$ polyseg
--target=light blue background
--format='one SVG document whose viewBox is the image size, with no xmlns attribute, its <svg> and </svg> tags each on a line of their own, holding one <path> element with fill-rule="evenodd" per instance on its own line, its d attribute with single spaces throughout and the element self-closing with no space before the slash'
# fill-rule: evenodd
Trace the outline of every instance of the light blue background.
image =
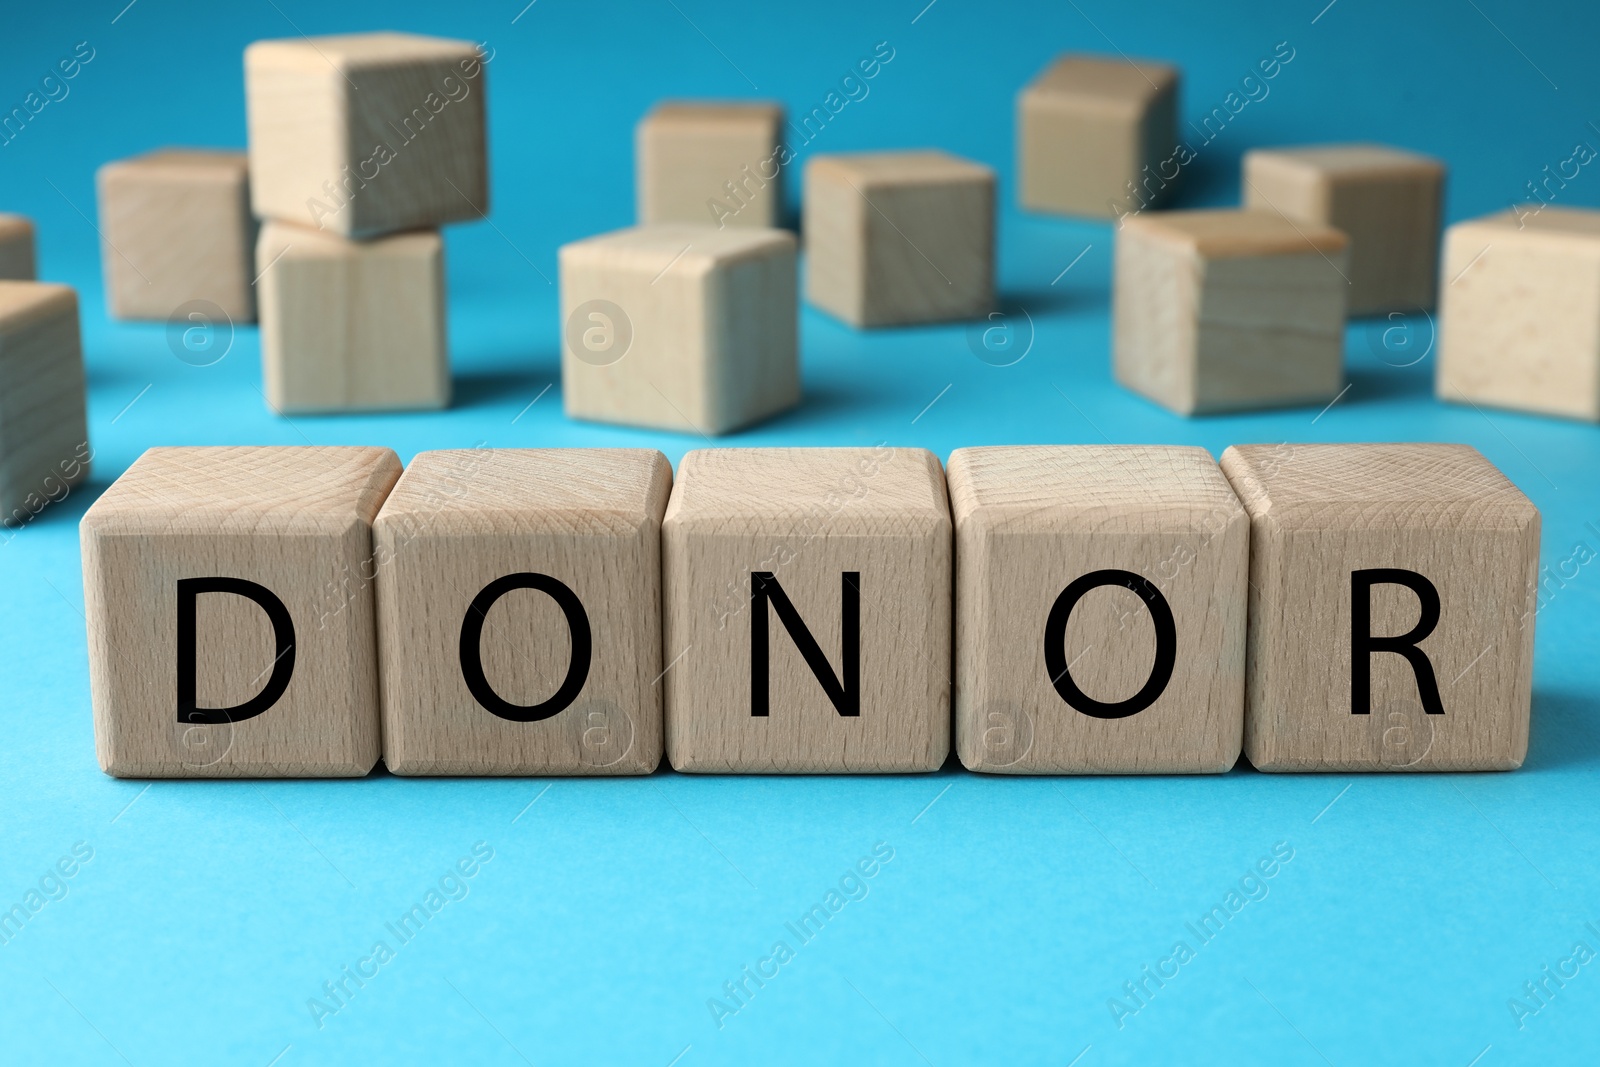
<svg viewBox="0 0 1600 1067">
<path fill-rule="evenodd" d="M 489 445 L 653 445 L 676 460 L 700 439 L 568 423 L 559 409 L 556 246 L 632 221 L 632 124 L 659 95 L 765 95 L 809 111 L 881 40 L 896 57 L 807 151 L 938 145 L 1001 170 L 1000 283 L 1037 327 L 1029 356 L 1005 369 L 975 359 L 962 326 L 860 334 L 806 311 L 803 408 L 724 443 L 953 447 L 1028 442 L 1228 443 L 1413 439 L 1475 444 L 1542 508 L 1546 564 L 1600 541 L 1600 432 L 1589 426 L 1435 403 L 1431 359 L 1396 368 L 1428 345 L 1426 320 L 1381 344 L 1382 325 L 1350 328 L 1350 392 L 1331 409 L 1184 421 L 1115 388 L 1107 370 L 1110 227 L 1020 215 L 1013 206 L 1013 93 L 1059 50 L 1082 49 L 1169 58 L 1185 67 L 1182 116 L 1198 120 L 1283 40 L 1296 56 L 1190 168 L 1184 203 L 1236 203 L 1238 154 L 1252 145 L 1371 137 L 1440 155 L 1450 164 L 1449 220 L 1506 208 L 1581 141 L 1600 146 L 1594 5 L 1473 0 L 1121 4 L 1100 0 L 1022 6 L 962 0 L 766 5 L 688 0 L 361 4 L 96 0 L 84 5 L 15 5 L 0 36 L 0 109 L 9 110 L 80 40 L 96 57 L 0 156 L 0 206 L 39 221 L 42 274 L 81 290 L 95 478 L 0 546 L 0 907 L 20 899 L 78 841 L 94 856 L 0 953 L 0 1059 L 6 1062 L 299 1064 L 353 1062 L 614 1063 L 881 1062 L 1488 1064 L 1591 1061 L 1600 1033 L 1600 961 L 1591 962 L 1519 1031 L 1506 1002 L 1583 940 L 1600 950 L 1600 758 L 1595 631 L 1600 565 L 1583 566 L 1539 616 L 1532 749 L 1523 771 L 1501 775 L 1131 778 L 691 778 L 664 771 L 647 780 L 397 780 L 231 783 L 113 781 L 94 764 L 76 524 L 87 504 L 148 445 L 378 443 L 399 451 Z M 240 49 L 253 38 L 393 27 L 488 42 L 493 219 L 449 231 L 455 406 L 444 414 L 279 420 L 263 407 L 255 329 L 242 327 L 222 362 L 200 369 L 173 358 L 162 326 L 109 323 L 102 309 L 92 176 L 98 164 L 164 144 L 244 144 Z M 495 854 L 453 902 L 319 1030 L 306 1005 L 480 840 Z M 1295 855 L 1232 922 L 1119 1030 L 1106 1004 L 1282 841 Z M 881 840 L 895 856 L 813 942 L 800 947 L 784 929 Z M 782 937 L 798 954 L 719 1030 L 705 1003 Z M 1591 164 L 1557 194 L 1566 205 L 1600 204 L 1600 175 Z"/>
</svg>

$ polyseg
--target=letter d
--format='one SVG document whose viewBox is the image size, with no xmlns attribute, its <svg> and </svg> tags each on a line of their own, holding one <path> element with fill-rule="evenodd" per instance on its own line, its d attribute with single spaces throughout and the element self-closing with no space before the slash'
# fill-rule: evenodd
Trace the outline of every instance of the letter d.
<svg viewBox="0 0 1600 1067">
<path fill-rule="evenodd" d="M 293 624 L 287 608 L 275 594 L 263 586 L 244 579 L 217 577 L 181 579 L 177 580 L 177 716 L 179 723 L 216 724 L 240 722 L 262 714 L 281 698 L 288 686 L 295 665 L 295 637 Z M 227 593 L 248 598 L 263 609 L 272 625 L 276 647 L 271 676 L 255 696 L 241 704 L 224 708 L 201 708 L 197 706 L 197 600 L 201 593 Z"/>
</svg>

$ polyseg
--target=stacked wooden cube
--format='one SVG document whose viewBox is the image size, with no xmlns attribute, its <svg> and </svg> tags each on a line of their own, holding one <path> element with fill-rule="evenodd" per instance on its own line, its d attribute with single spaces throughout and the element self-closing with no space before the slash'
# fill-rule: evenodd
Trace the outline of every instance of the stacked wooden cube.
<svg viewBox="0 0 1600 1067">
<path fill-rule="evenodd" d="M 450 393 L 443 244 L 440 225 L 481 216 L 488 210 L 484 59 L 474 44 L 393 32 L 255 42 L 245 51 L 251 203 L 263 222 L 255 254 L 267 403 L 280 412 L 434 408 L 448 405 Z"/>
</svg>

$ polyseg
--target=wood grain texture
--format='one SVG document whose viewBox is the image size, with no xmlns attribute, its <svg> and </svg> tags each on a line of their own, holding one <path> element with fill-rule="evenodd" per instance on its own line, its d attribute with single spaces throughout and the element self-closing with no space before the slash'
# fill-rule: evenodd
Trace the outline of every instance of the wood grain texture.
<svg viewBox="0 0 1600 1067">
<path fill-rule="evenodd" d="M 1600 211 L 1544 207 L 1535 212 L 1510 211 L 1455 224 L 1446 233 L 1440 304 L 1436 392 L 1441 399 L 1600 422 Z"/>
<path fill-rule="evenodd" d="M 261 305 L 261 337 L 264 389 L 268 404 L 279 413 L 440 408 L 450 401 L 443 243 L 437 231 L 418 231 L 365 241 L 355 241 L 301 227 L 272 222 L 263 225 L 256 253 Z"/>
<path fill-rule="evenodd" d="M 896 325 L 979 317 L 991 311 L 994 299 L 995 174 L 989 167 L 937 151 L 905 151 L 815 156 L 805 168 L 806 288 L 807 301 L 856 327 Z"/>
<path fill-rule="evenodd" d="M 1232 768 L 1240 754 L 1244 707 L 1244 667 L 1249 520 L 1215 461 L 1201 448 L 1168 447 L 1023 446 L 959 448 L 949 458 L 948 475 L 956 535 L 956 735 L 961 762 L 971 770 L 1004 773 L 1220 773 Z M 1123 718 L 1104 718 L 1077 710 L 1058 691 L 1045 654 L 1047 618 L 1071 583 L 1104 569 L 1130 572 L 1148 581 L 1169 609 L 1175 625 L 1175 658 L 1170 679 L 1152 704 Z M 1155 616 L 1138 593 L 1123 585 L 1107 584 L 1086 592 L 1073 608 L 1065 626 L 1064 661 L 1077 688 L 1095 700 L 1111 703 L 1133 700 L 1159 668 Z"/>
<path fill-rule="evenodd" d="M 1057 59 L 1017 95 L 1017 168 L 1020 204 L 1029 209 L 1099 218 L 1116 217 L 1146 206 L 1157 206 L 1170 195 L 1172 182 L 1161 178 L 1158 167 L 1178 143 L 1176 116 L 1180 72 L 1168 64 L 1084 55 L 1065 55 Z"/>
<path fill-rule="evenodd" d="M 85 377 L 80 340 L 78 299 L 75 290 L 60 284 L 0 280 L 0 523 L 11 525 L 25 523 L 87 476 L 91 454 L 86 428 Z"/>
<path fill-rule="evenodd" d="M 1125 219 L 1115 238 L 1113 300 L 1113 363 L 1118 382 L 1183 415 L 1329 402 L 1339 392 L 1343 379 L 1347 238 L 1332 228 L 1290 221 L 1274 212 L 1210 210 L 1160 213 Z"/>
<path fill-rule="evenodd" d="M 318 228 L 347 237 L 368 236 L 479 218 L 489 210 L 485 123 L 486 66 L 472 42 L 388 32 L 257 41 L 244 50 L 252 201 L 256 215 Z"/>
<path fill-rule="evenodd" d="M 103 165 L 97 173 L 102 263 L 109 312 L 114 318 L 167 320 L 190 302 L 203 301 L 213 305 L 234 323 L 249 323 L 257 319 L 252 254 L 258 226 L 251 215 L 247 160 L 243 152 L 196 149 L 167 149 Z"/>
<path fill-rule="evenodd" d="M 371 523 L 402 469 L 396 455 L 384 447 L 186 447 L 149 449 L 88 509 L 80 525 L 97 755 L 104 771 L 120 777 L 338 777 L 366 775 L 379 759 L 378 665 L 373 603 Z M 261 714 L 240 721 L 201 725 L 181 720 L 176 708 L 178 580 L 204 577 L 238 578 L 264 586 L 281 600 L 293 625 L 293 670 L 282 696 Z M 269 685 L 279 658 L 267 612 L 243 596 L 213 592 L 196 597 L 196 703 L 199 708 L 228 708 L 246 702 Z"/>
<path fill-rule="evenodd" d="M 639 224 L 682 223 L 739 227 L 773 228 L 782 225 L 784 208 L 783 171 L 778 154 L 785 114 L 781 104 L 766 102 L 664 101 L 652 108 L 636 126 L 636 191 Z"/>
<path fill-rule="evenodd" d="M 1258 769 L 1271 771 L 1504 770 L 1521 766 L 1528 743 L 1540 522 L 1536 507 L 1475 449 L 1450 444 L 1234 445 L 1220 461 L 1252 520 L 1245 753 Z M 1394 567 L 1419 573 L 1436 588 L 1441 606 L 1438 624 L 1417 645 L 1432 666 L 1443 714 L 1427 714 L 1419 675 L 1401 654 L 1379 651 L 1369 655 L 1371 694 L 1367 713 L 1352 706 L 1352 571 Z M 1380 637 L 1406 635 L 1423 619 L 1421 596 L 1402 585 L 1385 583 L 1369 590 L 1370 633 Z"/>
<path fill-rule="evenodd" d="M 35 233 L 31 220 L 24 216 L 12 214 L 0 213 L 0 280 L 15 280 L 30 281 L 36 279 Z"/>
<path fill-rule="evenodd" d="M 1251 150 L 1244 156 L 1242 202 L 1246 208 L 1278 211 L 1295 220 L 1333 227 L 1349 236 L 1349 310 L 1351 315 L 1367 315 L 1389 311 L 1411 312 L 1434 308 L 1437 291 L 1438 256 L 1445 167 L 1438 159 L 1374 143 Z"/>
<path fill-rule="evenodd" d="M 624 229 L 563 246 L 559 253 L 563 337 L 562 356 L 563 404 L 569 417 L 711 435 L 732 431 L 796 405 L 800 398 L 795 238 L 788 231 L 737 229 L 677 224 Z"/>
<path fill-rule="evenodd" d="M 657 767 L 662 753 L 660 527 L 672 481 L 670 464 L 658 451 L 629 449 L 475 449 L 419 453 L 409 465 L 375 521 L 375 544 L 385 763 L 396 774 L 547 775 L 648 774 Z M 460 644 L 464 620 L 480 591 L 499 579 L 518 574 L 545 575 L 562 583 L 579 600 L 591 650 L 582 688 L 564 709 L 539 721 L 515 721 L 494 714 L 476 699 L 463 674 Z M 508 591 L 483 614 L 479 648 L 484 678 L 498 697 L 523 708 L 550 701 L 561 691 L 574 661 L 574 630 L 559 604 L 545 591 L 526 587 Z"/>
<path fill-rule="evenodd" d="M 948 752 L 950 723 L 951 524 L 942 470 L 930 452 L 881 446 L 877 448 L 696 450 L 683 457 L 663 525 L 667 754 L 678 771 L 782 773 L 930 771 L 941 766 Z M 847 580 L 859 590 L 859 716 L 841 716 L 775 609 L 767 604 L 769 715 L 754 716 L 752 574 L 771 573 L 829 664 L 830 680 L 847 683 L 843 645 Z"/>
</svg>

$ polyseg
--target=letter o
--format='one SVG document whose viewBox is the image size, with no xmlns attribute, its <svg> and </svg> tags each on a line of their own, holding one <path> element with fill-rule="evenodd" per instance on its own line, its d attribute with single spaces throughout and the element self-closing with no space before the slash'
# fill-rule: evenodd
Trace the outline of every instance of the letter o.
<svg viewBox="0 0 1600 1067">
<path fill-rule="evenodd" d="M 586 682 L 592 657 L 592 637 L 587 615 L 580 600 L 566 584 L 548 575 L 525 572 L 507 575 L 490 582 L 475 597 L 465 613 L 460 634 L 460 660 L 463 675 L 469 690 L 480 705 L 496 716 L 514 722 L 537 722 L 556 716 L 575 701 Z M 569 667 L 562 684 L 548 700 L 532 705 L 520 705 L 509 702 L 494 691 L 484 674 L 481 656 L 481 635 L 487 613 L 498 600 L 508 592 L 525 588 L 543 592 L 553 600 L 565 615 L 571 635 L 572 651 Z"/>
<path fill-rule="evenodd" d="M 1117 719 L 1131 716 L 1146 709 L 1157 700 L 1169 682 L 1175 666 L 1177 645 L 1175 621 L 1169 605 L 1159 590 L 1143 576 L 1125 570 L 1105 569 L 1088 573 L 1071 582 L 1057 598 L 1049 613 L 1044 630 L 1044 649 L 1046 669 L 1056 691 L 1068 705 L 1083 714 L 1102 719 Z M 1072 678 L 1064 647 L 1067 624 L 1074 608 L 1081 598 L 1095 588 L 1113 585 L 1129 589 L 1140 597 L 1152 617 L 1156 634 L 1156 653 L 1151 672 L 1144 685 L 1134 696 L 1119 702 L 1100 701 L 1085 694 Z"/>
</svg>

